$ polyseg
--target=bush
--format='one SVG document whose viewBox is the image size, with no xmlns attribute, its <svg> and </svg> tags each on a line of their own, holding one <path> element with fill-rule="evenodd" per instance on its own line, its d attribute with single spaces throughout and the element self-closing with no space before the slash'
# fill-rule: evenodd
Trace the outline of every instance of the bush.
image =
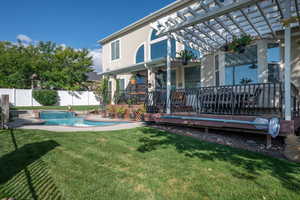
<svg viewBox="0 0 300 200">
<path fill-rule="evenodd" d="M 35 100 L 39 103 L 44 106 L 49 106 L 56 105 L 58 101 L 58 95 L 57 91 L 53 90 L 34 90 L 33 92 L 33 96 Z"/>
</svg>

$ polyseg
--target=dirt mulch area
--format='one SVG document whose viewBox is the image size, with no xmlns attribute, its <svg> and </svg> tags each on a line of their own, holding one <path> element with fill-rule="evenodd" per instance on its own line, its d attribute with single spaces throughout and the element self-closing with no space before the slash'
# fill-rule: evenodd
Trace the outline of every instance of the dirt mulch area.
<svg viewBox="0 0 300 200">
<path fill-rule="evenodd" d="M 266 147 L 266 136 L 262 135 L 254 134 L 250 134 L 238 132 L 234 132 L 215 130 L 211 130 L 207 133 L 203 130 L 205 129 L 187 127 L 183 127 L 171 125 L 152 124 L 148 126 L 159 129 L 167 131 L 171 133 L 192 137 L 199 140 L 204 141 L 220 144 L 237 148 L 244 149 L 254 152 L 258 152 L 266 155 L 278 158 L 285 159 L 283 154 L 284 148 L 284 140 L 281 136 L 272 140 L 272 147 L 268 149 Z"/>
</svg>

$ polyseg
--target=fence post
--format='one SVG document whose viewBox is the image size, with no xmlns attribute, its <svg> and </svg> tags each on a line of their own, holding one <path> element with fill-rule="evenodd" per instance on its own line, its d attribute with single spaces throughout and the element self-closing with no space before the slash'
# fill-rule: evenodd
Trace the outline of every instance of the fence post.
<svg viewBox="0 0 300 200">
<path fill-rule="evenodd" d="M 16 106 L 17 106 L 16 97 L 16 90 L 17 89 L 13 88 L 13 100 L 12 98 L 13 102 L 13 105 Z"/>
<path fill-rule="evenodd" d="M 3 129 L 4 127 L 4 125 L 9 122 L 9 95 L 1 95 L 1 122 L 2 122 L 1 125 Z"/>
<path fill-rule="evenodd" d="M 31 95 L 31 106 L 33 106 L 33 89 L 30 90 L 31 94 L 30 97 Z"/>
</svg>

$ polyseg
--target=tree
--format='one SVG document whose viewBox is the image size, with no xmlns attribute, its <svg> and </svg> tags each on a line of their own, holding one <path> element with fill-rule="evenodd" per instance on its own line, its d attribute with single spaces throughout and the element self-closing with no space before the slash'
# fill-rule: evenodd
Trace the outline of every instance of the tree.
<svg viewBox="0 0 300 200">
<path fill-rule="evenodd" d="M 15 44 L 6 41 L 0 42 L 0 87 L 15 88 L 31 88 L 31 77 L 35 73 L 42 89 L 55 89 L 78 90 L 85 89 L 85 83 L 87 80 L 87 73 L 93 71 L 90 67 L 92 64 L 92 58 L 88 56 L 88 50 L 84 49 L 80 50 L 76 50 L 70 47 L 64 48 L 52 42 L 40 42 L 35 45 L 30 45 L 26 46 L 19 42 Z"/>
<path fill-rule="evenodd" d="M 98 99 L 99 97 L 102 106 L 105 107 L 105 105 L 109 104 L 111 99 L 110 100 L 111 91 L 109 91 L 109 81 L 107 77 L 104 77 L 100 82 L 100 83 L 95 89 L 94 94 L 95 94 Z"/>
</svg>

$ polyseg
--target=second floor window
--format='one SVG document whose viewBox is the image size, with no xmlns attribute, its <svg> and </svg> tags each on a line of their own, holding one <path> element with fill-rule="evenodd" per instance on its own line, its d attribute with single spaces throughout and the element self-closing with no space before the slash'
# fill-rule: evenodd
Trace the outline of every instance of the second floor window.
<svg viewBox="0 0 300 200">
<path fill-rule="evenodd" d="M 111 60 L 116 60 L 120 58 L 120 42 L 121 41 L 117 40 L 111 43 Z"/>
</svg>

